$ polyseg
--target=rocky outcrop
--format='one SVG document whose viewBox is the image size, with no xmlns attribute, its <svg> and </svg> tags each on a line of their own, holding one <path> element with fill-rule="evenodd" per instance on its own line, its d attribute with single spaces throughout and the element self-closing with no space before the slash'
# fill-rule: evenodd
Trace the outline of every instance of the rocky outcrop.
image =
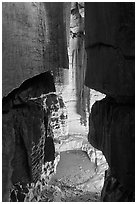
<svg viewBox="0 0 137 204">
<path fill-rule="evenodd" d="M 9 112 L 10 109 L 13 109 L 19 106 L 24 104 L 25 106 L 25 102 L 30 98 L 37 98 L 41 96 L 42 94 L 46 94 L 50 92 L 55 92 L 55 87 L 53 77 L 50 72 L 46 72 L 35 76 L 23 82 L 19 87 L 15 89 L 7 95 L 8 96 L 3 97 L 2 103 L 3 107 L 2 108 L 2 112 L 5 113 Z"/>
<path fill-rule="evenodd" d="M 55 89 L 53 81 L 53 77 L 48 72 L 37 77 L 35 77 L 25 82 L 18 88 L 14 90 L 8 96 L 3 98 L 3 139 L 2 137 L 3 145 L 2 153 L 3 161 L 3 166 L 2 164 L 3 170 L 3 201 L 9 201 L 9 191 L 13 185 L 19 182 L 28 183 L 34 182 L 40 175 L 40 171 L 36 172 L 32 170 L 33 162 L 33 146 L 36 147 L 41 144 L 42 146 L 40 149 L 36 148 L 40 152 L 36 154 L 39 157 L 45 153 L 43 148 L 45 143 L 46 133 L 45 128 L 47 124 L 48 120 L 45 120 L 45 127 L 44 125 L 44 113 L 43 109 L 42 104 L 36 102 L 30 99 L 35 96 L 38 97 L 43 93 L 47 94 L 50 91 L 55 91 Z M 39 166 L 41 161 L 38 157 L 35 162 L 37 162 L 37 167 Z M 45 82 L 41 79 L 47 79 Z"/>
<path fill-rule="evenodd" d="M 135 60 L 135 45 L 134 47 L 135 39 L 135 12 L 134 3 L 105 3 L 93 3 L 85 4 L 85 11 L 86 15 L 85 26 L 86 37 L 85 39 L 86 43 L 87 59 L 88 57 L 87 66 L 87 71 L 86 75 L 85 84 L 89 87 L 99 91 L 107 95 L 110 95 L 118 99 L 116 101 L 130 101 L 130 97 L 134 96 L 135 88 L 135 70 L 134 66 Z"/>
<path fill-rule="evenodd" d="M 62 111 L 64 107 L 63 99 L 55 94 L 55 88 L 52 75 L 44 71 L 52 70 L 55 81 L 61 83 L 67 75 L 63 68 L 68 68 L 67 42 L 69 18 L 70 3 L 65 4 L 61 2 L 56 3 L 20 2 L 4 2 L 2 5 L 2 38 L 3 42 L 2 51 L 3 53 L 2 58 L 3 74 L 2 78 L 3 86 L 3 98 L 2 102 L 3 120 L 2 160 L 3 176 L 2 174 L 3 192 L 3 201 L 30 201 L 39 200 L 38 194 L 39 189 L 42 185 L 40 179 L 44 179 L 44 183 L 50 180 L 50 176 L 56 171 L 56 167 L 59 160 L 59 155 L 55 147 L 55 140 L 54 136 L 57 137 L 58 133 L 63 134 L 65 129 L 67 113 Z"/>
<path fill-rule="evenodd" d="M 58 143 L 58 137 L 64 134 L 65 126 L 67 118 L 67 113 L 63 109 L 65 110 L 64 104 L 62 98 L 57 96 L 55 93 L 55 89 L 53 77 L 49 72 L 46 72 L 27 80 L 18 88 L 14 90 L 5 97 L 3 99 L 3 119 L 2 152 L 2 165 L 3 177 L 2 181 L 3 189 L 3 201 L 40 201 L 40 193 L 35 193 L 40 188 L 45 187 L 48 183 L 52 175 L 55 173 L 57 164 L 59 160 L 59 154 L 56 149 L 56 143 Z"/>
<path fill-rule="evenodd" d="M 15 133 L 13 127 L 12 113 L 10 111 L 10 113 L 2 115 L 2 201 L 9 201 L 9 190 L 12 184 L 11 182 L 11 178 L 13 170 L 13 169 L 11 166 L 11 161 L 12 161 L 14 157 L 15 147 Z"/>
<path fill-rule="evenodd" d="M 15 3 L 11 2 L 3 2 L 2 7 L 2 65 L 3 70 L 2 74 L 3 92 L 3 96 L 7 95 L 13 89 L 19 86 L 24 81 L 45 71 L 52 70 L 54 74 L 54 78 L 57 79 L 63 80 L 64 75 L 59 74 L 59 68 L 68 68 L 67 42 L 66 31 L 66 25 L 68 25 L 69 19 L 65 19 L 66 15 L 69 11 L 69 6 L 64 6 L 63 2 L 52 3 L 26 2 Z M 62 73 L 66 72 L 62 70 Z"/>
<path fill-rule="evenodd" d="M 101 101 L 97 102 L 93 105 L 89 119 L 89 140 L 92 145 L 103 152 L 109 165 L 111 174 L 106 174 L 105 182 L 102 193 L 102 201 L 107 201 L 111 202 L 116 201 L 134 201 L 135 181 L 135 65 L 134 67 L 135 59 L 135 52 L 134 48 L 135 40 L 135 24 L 134 26 L 135 18 L 135 13 L 134 3 L 85 3 L 85 34 L 86 40 L 87 62 L 87 69 L 86 73 L 85 84 L 89 87 L 104 93 L 107 97 Z"/>
<path fill-rule="evenodd" d="M 92 110 L 90 116 L 89 139 L 90 143 L 95 147 L 103 152 L 112 171 L 114 171 L 116 177 L 119 181 L 127 190 L 132 191 L 134 190 L 135 180 L 134 182 L 135 160 L 134 153 L 135 149 L 134 120 L 134 111 L 135 111 L 133 106 L 125 105 L 124 106 L 115 102 L 114 99 L 107 97 L 101 101 L 97 102 L 93 105 Z"/>
</svg>

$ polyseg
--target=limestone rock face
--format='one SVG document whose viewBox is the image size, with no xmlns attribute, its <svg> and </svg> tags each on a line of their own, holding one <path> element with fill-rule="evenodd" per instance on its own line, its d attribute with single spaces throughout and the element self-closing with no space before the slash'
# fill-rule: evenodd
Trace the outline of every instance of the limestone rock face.
<svg viewBox="0 0 137 204">
<path fill-rule="evenodd" d="M 9 190 L 12 184 L 11 182 L 11 178 L 13 171 L 13 169 L 11 165 L 11 161 L 13 160 L 15 151 L 15 132 L 13 126 L 13 121 L 12 114 L 11 112 L 7 114 L 2 116 L 2 126 L 3 124 L 2 131 L 2 187 L 2 199 L 4 202 L 9 200 Z"/>
<path fill-rule="evenodd" d="M 65 17 L 65 10 L 69 11 L 69 7 L 65 7 L 62 2 L 58 3 L 20 2 L 3 2 L 2 7 L 2 44 L 3 42 L 2 51 L 3 52 L 2 59 L 2 67 L 3 96 L 7 95 L 11 90 L 17 87 L 24 81 L 29 78 L 41 73 L 45 71 L 52 70 L 54 74 L 55 78 L 59 75 L 58 70 L 60 68 L 68 68 L 67 44 L 66 29 L 66 25 L 69 21 L 69 17 L 66 24 Z M 62 76 L 59 76 L 61 80 Z"/>
<path fill-rule="evenodd" d="M 35 191 L 39 181 L 41 187 L 43 181 L 45 186 L 50 179 L 51 175 L 55 172 L 58 160 L 59 162 L 58 154 L 55 150 L 54 135 L 57 137 L 56 133 L 58 128 L 60 128 L 60 120 L 63 122 L 62 127 L 64 124 L 65 120 L 62 110 L 58 117 L 56 115 L 60 107 L 63 108 L 63 101 L 60 99 L 57 100 L 57 96 L 52 93 L 56 91 L 55 90 L 53 79 L 49 72 L 46 72 L 27 80 L 18 88 L 12 91 L 8 96 L 3 98 L 3 120 L 2 151 L 2 163 L 3 177 L 2 181 L 3 189 L 3 201 L 23 201 L 28 194 L 33 189 Z M 36 194 L 33 192 L 34 196 Z"/>
<path fill-rule="evenodd" d="M 103 152 L 110 167 L 111 175 L 110 183 L 106 180 L 103 193 L 105 199 L 103 201 L 115 202 L 118 201 L 124 201 L 126 192 L 130 195 L 128 201 L 134 200 L 135 180 L 135 131 L 135 67 L 134 63 L 135 63 L 135 35 L 135 3 L 110 3 L 85 3 L 85 33 L 87 57 L 87 68 L 85 82 L 87 86 L 106 94 L 106 98 L 97 102 L 93 105 L 89 119 L 89 133 L 88 137 L 91 144 L 95 147 Z M 109 189 L 111 184 L 112 192 L 106 190 Z M 119 187 L 120 186 L 125 190 L 120 191 Z M 117 182 L 118 186 L 115 185 Z"/>
<path fill-rule="evenodd" d="M 134 179 L 135 163 L 135 137 L 134 128 L 135 130 L 134 121 L 134 106 L 128 105 L 129 104 L 124 105 L 124 106 L 120 104 L 115 102 L 116 101 L 112 98 L 107 97 L 101 101 L 96 102 L 93 106 L 91 112 L 89 120 L 90 125 L 89 129 L 89 133 L 88 137 L 91 144 L 98 149 L 102 151 L 106 158 L 110 168 L 119 182 L 123 185 L 126 190 L 130 191 L 134 191 L 134 187 L 135 183 Z"/>
<path fill-rule="evenodd" d="M 107 95 L 110 95 L 120 100 L 120 97 L 127 97 L 134 96 L 135 88 L 135 50 L 134 46 L 135 38 L 135 8 L 134 3 L 105 3 L 85 3 L 85 36 L 87 56 L 87 71 L 86 75 L 85 84 L 89 87 L 99 91 Z"/>
</svg>

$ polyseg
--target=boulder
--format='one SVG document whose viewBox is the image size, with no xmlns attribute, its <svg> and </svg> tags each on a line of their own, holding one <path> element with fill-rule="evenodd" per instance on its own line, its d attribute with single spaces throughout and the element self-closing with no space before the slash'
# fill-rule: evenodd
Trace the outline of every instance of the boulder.
<svg viewBox="0 0 137 204">
<path fill-rule="evenodd" d="M 88 133 L 89 142 L 96 148 L 102 151 L 105 156 L 113 175 L 117 178 L 119 182 L 123 185 L 126 190 L 133 192 L 135 187 L 135 131 L 134 133 L 135 125 L 135 111 L 133 106 L 127 104 L 123 105 L 116 103 L 114 99 L 109 97 L 107 97 L 101 101 L 96 102 L 93 106 L 91 112 L 89 119 L 89 135 Z"/>
</svg>

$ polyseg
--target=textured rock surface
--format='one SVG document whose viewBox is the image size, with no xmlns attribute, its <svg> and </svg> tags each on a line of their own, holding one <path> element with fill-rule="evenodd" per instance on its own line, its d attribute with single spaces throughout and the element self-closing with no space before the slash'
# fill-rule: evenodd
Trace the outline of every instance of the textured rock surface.
<svg viewBox="0 0 137 204">
<path fill-rule="evenodd" d="M 56 86 L 60 84 L 66 85 L 68 82 L 67 78 L 68 72 L 62 69 L 68 67 L 67 49 L 69 34 L 69 17 L 70 5 L 62 3 L 3 3 L 3 96 L 7 95 L 7 98 L 3 98 L 3 156 L 3 201 L 9 200 L 9 190 L 13 182 L 15 184 L 11 193 L 12 200 L 17 199 L 23 201 L 27 194 L 26 201 L 61 201 L 61 193 L 58 186 L 49 186 L 48 182 L 56 170 L 57 164 L 60 158 L 58 151 L 68 150 L 78 148 L 86 151 L 91 160 L 96 157 L 94 150 L 88 143 L 86 138 L 87 128 L 86 114 L 89 110 L 89 107 L 95 102 L 95 98 L 88 100 L 93 94 L 86 93 L 84 86 L 84 69 L 86 65 L 85 60 L 83 23 L 74 15 L 76 25 L 72 25 L 72 45 L 70 49 L 70 53 L 72 61 L 69 87 L 65 87 L 62 94 L 68 99 L 69 129 L 66 124 L 67 114 L 66 107 L 64 106 L 62 98 L 53 93 L 45 97 L 45 94 L 56 90 L 52 82 L 48 87 L 41 78 L 36 82 L 30 79 L 28 83 L 24 83 L 8 95 L 13 88 L 17 87 L 25 80 L 46 70 L 52 70 L 55 78 Z M 87 61 L 86 85 L 112 97 L 110 100 L 108 96 L 102 101 L 94 104 L 90 118 L 89 140 L 94 146 L 103 151 L 111 168 L 113 174 L 127 191 L 134 191 L 134 3 L 86 3 L 86 31 L 85 35 L 86 39 Z M 21 181 L 32 184 L 26 189 L 26 184 L 17 182 Z M 50 145 L 51 154 L 44 154 L 48 149 Z M 44 139 L 46 135 L 50 135 L 50 139 Z M 117 198 L 113 196 L 109 201 L 113 201 Z M 71 135 L 77 133 L 73 139 Z M 48 192 L 52 198 L 47 197 Z M 41 159 L 45 162 L 42 166 Z M 46 103 L 49 103 L 49 111 Z M 33 140 L 35 146 L 31 145 Z M 82 188 L 87 187 L 85 183 Z M 47 110 L 49 114 L 44 114 Z M 43 188 L 42 181 L 45 183 Z M 75 14 L 75 8 L 72 13 Z M 71 189 L 71 195 L 74 189 Z M 48 80 L 44 81 L 48 84 Z M 77 135 L 81 131 L 82 134 Z M 15 163 L 19 163 L 18 167 Z M 96 177 L 91 181 L 95 181 Z M 68 135 L 68 132 L 73 134 Z"/>
<path fill-rule="evenodd" d="M 11 167 L 11 162 L 14 156 L 15 148 L 15 132 L 13 126 L 12 112 L 11 112 L 7 114 L 2 116 L 2 199 L 4 202 L 8 200 L 9 198 L 9 190 L 12 184 L 11 182 L 11 178 L 13 170 L 12 165 Z"/>
<path fill-rule="evenodd" d="M 55 89 L 53 81 L 53 77 L 47 72 L 30 79 L 26 81 L 18 88 L 14 90 L 8 96 L 3 98 L 3 160 L 3 201 L 7 201 L 11 198 L 11 201 L 22 201 L 26 198 L 26 201 L 36 201 L 40 200 L 41 191 L 42 185 L 47 185 L 50 179 L 55 172 L 57 164 L 59 160 L 59 153 L 55 151 L 56 141 L 58 144 L 58 137 L 67 134 L 67 126 L 65 126 L 67 120 L 67 116 L 62 98 L 58 96 L 54 93 Z M 11 197 L 9 198 L 10 193 L 9 192 L 11 188 Z M 37 197 L 36 191 L 40 191 Z"/>
<path fill-rule="evenodd" d="M 67 44 L 66 35 L 66 24 L 63 20 L 65 11 L 70 8 L 63 6 L 63 3 L 50 3 L 14 2 L 3 2 L 2 7 L 2 45 L 3 43 L 2 50 L 3 53 L 2 58 L 2 62 L 3 70 L 2 74 L 3 90 L 3 96 L 8 94 L 11 90 L 17 87 L 25 80 L 33 76 L 48 70 L 52 70 L 54 74 L 55 78 L 58 77 L 62 81 L 63 76 L 59 75 L 58 68 L 68 68 Z"/>
<path fill-rule="evenodd" d="M 135 179 L 135 64 L 135 45 L 135 3 L 85 3 L 85 33 L 87 57 L 87 68 L 85 84 L 89 87 L 104 93 L 107 95 L 105 99 L 94 104 L 89 118 L 89 140 L 92 145 L 103 152 L 110 167 L 111 175 L 106 180 L 103 190 L 103 201 L 107 201 L 111 202 L 118 201 L 134 201 Z"/>
<path fill-rule="evenodd" d="M 104 179 L 104 174 L 106 167 L 107 169 L 107 164 L 105 159 L 100 150 L 97 153 L 98 168 L 96 168 L 96 165 L 94 161 L 91 162 L 90 158 L 89 158 L 87 153 L 84 151 L 73 149 L 75 150 L 70 150 L 62 152 L 61 152 L 60 156 L 60 160 L 57 167 L 56 172 L 56 173 L 52 178 L 50 182 L 50 184 L 54 189 L 54 194 L 55 192 L 55 187 L 57 187 L 59 191 L 56 191 L 56 201 L 61 202 L 85 202 L 96 201 L 94 202 L 100 201 L 100 196 L 103 183 Z M 53 198 L 52 196 L 51 198 L 49 193 L 49 197 L 53 202 Z M 45 201 L 47 200 L 42 200 Z"/>
<path fill-rule="evenodd" d="M 134 119 L 135 115 L 134 105 L 130 105 L 128 104 L 124 105 L 114 102 L 116 101 L 112 98 L 107 97 L 101 101 L 97 102 L 93 105 L 89 119 L 89 133 L 88 137 L 91 144 L 96 148 L 102 151 L 105 156 L 111 170 L 113 176 L 114 176 L 127 192 L 134 192 L 135 184 L 135 133 L 134 131 L 135 127 L 135 123 Z M 108 201 L 113 201 L 117 199 L 117 195 L 110 197 Z M 112 186 L 115 184 L 113 182 Z"/>
<path fill-rule="evenodd" d="M 113 169 L 116 176 L 120 182 L 124 185 L 126 189 L 130 190 L 134 190 L 134 177 L 135 165 L 134 167 L 135 162 L 134 153 L 135 149 L 134 144 L 135 144 L 134 121 L 134 107 L 126 105 L 124 106 L 116 103 L 113 99 L 107 97 L 99 102 L 97 102 L 93 105 L 92 110 L 90 117 L 90 125 L 92 121 L 92 124 L 89 129 L 89 140 L 93 146 L 102 151 L 107 159 L 109 165 L 113 173 Z"/>
<path fill-rule="evenodd" d="M 71 13 L 70 26 L 70 39 L 69 54 L 69 58 L 71 73 L 71 77 L 70 82 L 75 92 L 76 99 L 76 113 L 80 114 L 81 119 L 81 123 L 83 123 L 86 127 L 86 121 L 89 110 L 90 104 L 90 89 L 84 85 L 86 67 L 87 57 L 85 50 L 84 29 L 84 17 L 81 13 L 79 7 L 80 4 L 76 3 L 72 3 Z"/>
<path fill-rule="evenodd" d="M 108 169 L 105 173 L 105 180 L 103 188 L 101 194 L 101 201 L 106 202 L 111 202 L 115 200 L 115 202 L 134 202 L 135 200 L 135 193 L 134 191 L 130 191 L 124 188 L 124 187 L 112 173 L 110 169 Z M 108 187 L 109 185 L 109 189 Z"/>
<path fill-rule="evenodd" d="M 134 96 L 135 86 L 135 50 L 134 46 L 135 40 L 135 10 L 134 3 L 105 3 L 86 3 L 85 6 L 85 32 L 86 48 L 88 61 L 87 62 L 87 70 L 85 83 L 89 87 L 99 91 L 105 94 L 110 95 L 117 98 L 122 97 Z M 123 99 L 120 100 L 123 101 Z"/>
</svg>

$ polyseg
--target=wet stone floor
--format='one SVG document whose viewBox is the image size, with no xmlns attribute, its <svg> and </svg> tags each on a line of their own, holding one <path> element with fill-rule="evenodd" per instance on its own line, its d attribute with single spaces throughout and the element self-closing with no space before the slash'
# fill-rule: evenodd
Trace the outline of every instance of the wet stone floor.
<svg viewBox="0 0 137 204">
<path fill-rule="evenodd" d="M 81 150 L 70 150 L 62 152 L 61 151 L 61 155 L 60 160 L 58 164 L 56 173 L 52 178 L 50 182 L 50 186 L 53 186 L 54 190 L 54 194 L 51 188 L 47 191 L 45 196 L 49 197 L 48 198 L 48 202 L 52 201 L 53 202 L 99 202 L 100 200 L 100 195 L 104 180 L 104 172 L 107 167 L 105 162 L 104 162 L 103 158 L 99 152 L 98 153 L 98 158 L 100 158 L 100 162 L 98 159 L 98 164 L 96 167 L 95 163 L 91 162 L 86 152 L 85 152 Z M 43 200 L 41 201 L 45 201 L 47 200 Z"/>
</svg>

